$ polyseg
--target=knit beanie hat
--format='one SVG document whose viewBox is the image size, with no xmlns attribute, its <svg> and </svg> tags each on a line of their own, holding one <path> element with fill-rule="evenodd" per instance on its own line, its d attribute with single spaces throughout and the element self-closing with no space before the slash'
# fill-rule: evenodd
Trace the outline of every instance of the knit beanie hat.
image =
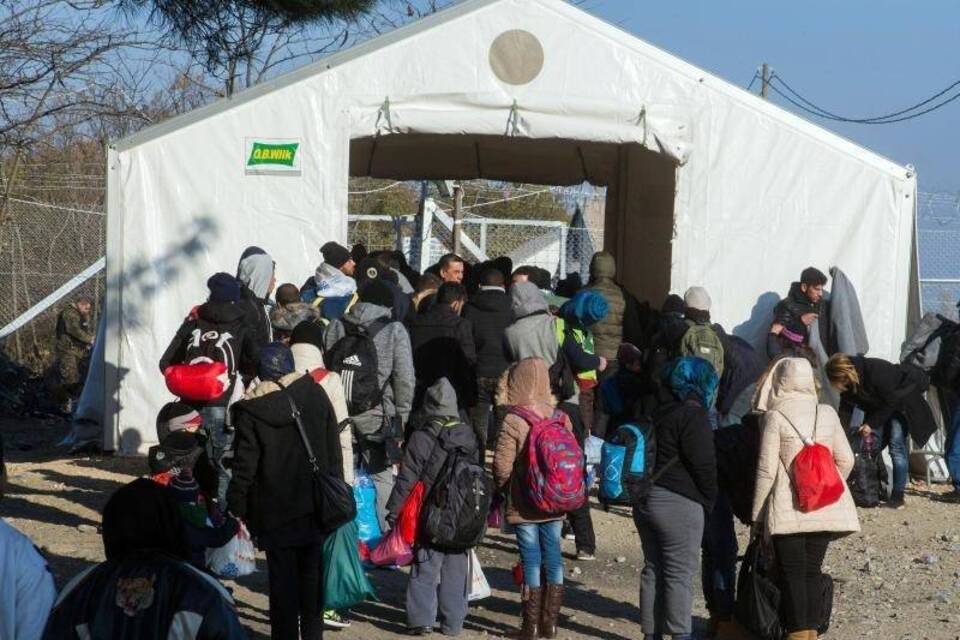
<svg viewBox="0 0 960 640">
<path fill-rule="evenodd" d="M 387 283 L 377 279 L 369 281 L 362 286 L 359 291 L 359 301 L 368 303 L 391 309 L 392 309 L 394 300 L 393 291 Z"/>
<path fill-rule="evenodd" d="M 661 311 L 665 314 L 671 313 L 678 314 L 683 314 L 686 306 L 683 298 L 676 294 L 669 294 L 663 303 Z"/>
<path fill-rule="evenodd" d="M 298 324 L 293 330 L 290 341 L 290 345 L 305 343 L 310 344 L 318 348 L 322 352 L 324 348 L 323 342 L 324 330 L 322 326 L 315 322 L 305 321 Z"/>
<path fill-rule="evenodd" d="M 593 290 L 581 290 L 568 302 L 564 304 L 562 314 L 568 318 L 572 316 L 585 327 L 589 327 L 606 318 L 609 310 L 609 305 L 605 297 Z"/>
<path fill-rule="evenodd" d="M 258 376 L 261 380 L 268 381 L 276 381 L 295 370 L 295 365 L 293 355 L 289 347 L 279 342 L 273 342 L 261 348 L 258 369 Z"/>
<path fill-rule="evenodd" d="M 238 302 L 240 299 L 240 283 L 234 276 L 221 272 L 215 274 L 208 279 L 207 284 L 210 291 L 209 301 L 213 302 Z"/>
<path fill-rule="evenodd" d="M 810 266 L 802 271 L 800 283 L 815 286 L 822 286 L 827 284 L 828 280 L 827 276 L 822 272 L 814 267 Z"/>
<path fill-rule="evenodd" d="M 158 441 L 162 442 L 172 433 L 180 431 L 192 432 L 197 430 L 203 425 L 203 420 L 200 414 L 191 406 L 182 402 L 172 402 L 163 406 L 157 416 L 156 423 Z"/>
<path fill-rule="evenodd" d="M 636 365 L 642 365 L 643 357 L 642 351 L 637 347 L 630 343 L 622 343 L 618 349 L 617 355 L 617 359 L 620 365 L 626 367 Z"/>
<path fill-rule="evenodd" d="M 349 250 L 336 242 L 330 241 L 323 245 L 320 250 L 323 257 L 324 262 L 334 267 L 339 268 L 352 259 Z"/>
<path fill-rule="evenodd" d="M 702 311 L 710 311 L 712 303 L 711 299 L 705 288 L 697 286 L 689 287 L 684 296 L 684 303 L 687 308 Z"/>
</svg>

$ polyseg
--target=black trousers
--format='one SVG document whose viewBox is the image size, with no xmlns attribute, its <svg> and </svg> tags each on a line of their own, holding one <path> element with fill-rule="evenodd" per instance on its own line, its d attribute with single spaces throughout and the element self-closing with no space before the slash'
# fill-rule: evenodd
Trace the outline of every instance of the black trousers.
<svg viewBox="0 0 960 640">
<path fill-rule="evenodd" d="M 781 609 L 787 632 L 816 629 L 820 625 L 821 611 L 821 568 L 832 534 L 825 532 L 783 535 L 776 535 L 772 537 L 780 578 L 782 592 Z"/>
<path fill-rule="evenodd" d="M 489 449 L 494 451 L 501 424 L 506 414 L 506 407 L 498 407 L 495 403 L 495 399 L 499 378 L 477 377 L 477 404 L 470 409 L 470 420 L 479 445 L 479 462 L 480 466 L 485 466 L 485 451 Z"/>
<path fill-rule="evenodd" d="M 268 549 L 266 553 L 269 578 L 269 614 L 272 640 L 321 640 L 323 636 L 322 607 L 323 592 L 322 583 L 322 542 L 303 546 Z"/>
<path fill-rule="evenodd" d="M 566 515 L 576 538 L 575 542 L 577 550 L 592 554 L 596 551 L 596 540 L 590 507 L 589 496 L 582 507 Z M 568 416 L 573 426 L 573 431 L 579 444 L 583 447 L 587 434 L 582 419 L 579 406 L 565 401 L 557 407 Z"/>
</svg>

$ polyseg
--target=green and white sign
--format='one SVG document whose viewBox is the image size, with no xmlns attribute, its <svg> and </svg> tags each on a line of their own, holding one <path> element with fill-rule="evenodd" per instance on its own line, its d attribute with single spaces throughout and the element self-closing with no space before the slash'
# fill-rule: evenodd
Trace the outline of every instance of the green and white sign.
<svg viewBox="0 0 960 640">
<path fill-rule="evenodd" d="M 300 140 L 294 139 L 245 138 L 245 172 L 249 175 L 300 175 L 301 171 L 300 154 Z"/>
</svg>

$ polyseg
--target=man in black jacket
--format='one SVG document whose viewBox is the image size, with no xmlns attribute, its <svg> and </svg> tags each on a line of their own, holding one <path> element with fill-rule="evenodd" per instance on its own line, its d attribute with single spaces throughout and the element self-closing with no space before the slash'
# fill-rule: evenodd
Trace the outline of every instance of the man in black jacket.
<svg viewBox="0 0 960 640">
<path fill-rule="evenodd" d="M 786 354 L 791 356 L 815 359 L 809 347 L 810 326 L 818 320 L 824 295 L 824 288 L 828 281 L 827 276 L 813 266 L 803 270 L 799 282 L 792 283 L 787 297 L 775 306 L 773 320 L 767 338 L 767 352 L 770 359 Z"/>
<path fill-rule="evenodd" d="M 248 320 L 248 308 L 241 303 L 241 286 L 237 279 L 225 272 L 212 275 L 207 283 L 210 293 L 208 301 L 192 310 L 181 326 L 163 354 L 159 364 L 162 373 L 171 365 L 188 364 L 196 358 L 215 358 L 224 362 L 227 367 L 228 385 L 221 396 L 208 402 L 190 402 L 202 418 L 202 427 L 207 436 L 205 447 L 207 455 L 217 470 L 218 484 L 216 495 L 222 504 L 224 500 L 231 473 L 224 462 L 231 448 L 232 432 L 228 425 L 227 408 L 232 399 L 242 394 L 244 385 L 256 375 L 258 351 Z"/>
<path fill-rule="evenodd" d="M 464 308 L 463 317 L 472 324 L 477 357 L 477 401 L 471 413 L 471 420 L 479 445 L 479 453 L 482 465 L 485 448 L 496 442 L 496 432 L 490 432 L 490 416 L 499 379 L 510 363 L 504 339 L 505 330 L 514 320 L 510 297 L 506 292 L 504 275 L 494 267 L 490 266 L 481 275 L 480 291 L 473 296 Z M 493 422 L 494 429 L 498 428 L 505 413 L 505 407 Z"/>
<path fill-rule="evenodd" d="M 247 522 L 260 548 L 266 551 L 269 577 L 271 634 L 274 640 L 297 638 L 316 640 L 322 637 L 322 545 L 324 537 L 317 526 L 313 490 L 313 472 L 293 414 L 291 399 L 298 410 L 321 472 L 343 478 L 338 423 L 326 393 L 310 376 L 302 375 L 291 381 L 294 365 L 293 355 L 285 345 L 274 343 L 261 350 L 260 377 L 269 393 L 237 403 L 234 408 L 236 435 L 233 474 L 227 497 L 230 512 Z"/>
<path fill-rule="evenodd" d="M 272 307 L 269 298 L 276 284 L 275 271 L 275 262 L 263 249 L 251 245 L 242 254 L 238 265 L 237 278 L 241 284 L 241 299 L 247 314 L 248 330 L 252 333 L 255 345 L 259 348 L 272 341 L 272 328 L 269 317 L 269 312 Z"/>
<path fill-rule="evenodd" d="M 461 284 L 446 282 L 439 288 L 435 304 L 429 310 L 413 319 L 409 326 L 417 382 L 414 400 L 414 411 L 422 407 L 426 390 L 441 378 L 446 377 L 455 389 L 461 411 L 465 411 L 476 403 L 476 382 L 475 373 L 477 358 L 471 322 L 459 316 L 467 300 L 465 288 Z"/>
</svg>

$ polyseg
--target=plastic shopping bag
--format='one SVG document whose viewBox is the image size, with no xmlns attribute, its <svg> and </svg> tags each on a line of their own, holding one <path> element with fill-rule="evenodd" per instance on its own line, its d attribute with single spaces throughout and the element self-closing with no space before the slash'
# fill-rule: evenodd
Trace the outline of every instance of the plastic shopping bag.
<svg viewBox="0 0 960 640">
<path fill-rule="evenodd" d="M 503 512 L 504 500 L 500 494 L 496 494 L 492 500 L 486 523 L 488 528 L 499 529 L 502 527 L 503 521 Z"/>
<path fill-rule="evenodd" d="M 382 536 L 376 509 L 376 490 L 373 480 L 363 470 L 359 470 L 356 475 L 355 483 L 353 488 L 354 496 L 357 507 L 357 515 L 355 520 L 358 532 L 358 540 L 371 548 L 377 546 Z"/>
<path fill-rule="evenodd" d="M 584 448 L 587 466 L 600 464 L 602 448 L 604 440 L 590 434 L 586 439 Z"/>
<path fill-rule="evenodd" d="M 417 481 L 404 503 L 397 520 L 397 524 L 396 528 L 400 530 L 404 541 L 411 546 L 416 542 L 420 517 L 425 495 L 425 484 L 421 481 Z"/>
<path fill-rule="evenodd" d="M 323 610 L 337 610 L 349 608 L 367 600 L 377 600 L 376 594 L 362 567 L 357 546 L 358 527 L 355 522 L 350 522 L 335 531 L 326 538 L 323 548 Z"/>
<path fill-rule="evenodd" d="M 221 578 L 232 579 L 252 574 L 256 571 L 255 548 L 245 525 L 241 521 L 237 534 L 223 547 L 206 550 L 206 561 L 208 569 L 215 575 Z"/>
<path fill-rule="evenodd" d="M 379 545 L 370 551 L 370 560 L 374 565 L 382 567 L 387 566 L 396 566 L 400 567 L 410 565 L 413 560 L 413 552 L 411 546 L 404 540 L 399 527 L 394 527 L 381 541 Z"/>
<path fill-rule="evenodd" d="M 468 574 L 468 601 L 472 602 L 490 597 L 492 593 L 488 582 L 482 570 L 482 568 L 475 550 L 470 551 Z"/>
</svg>

